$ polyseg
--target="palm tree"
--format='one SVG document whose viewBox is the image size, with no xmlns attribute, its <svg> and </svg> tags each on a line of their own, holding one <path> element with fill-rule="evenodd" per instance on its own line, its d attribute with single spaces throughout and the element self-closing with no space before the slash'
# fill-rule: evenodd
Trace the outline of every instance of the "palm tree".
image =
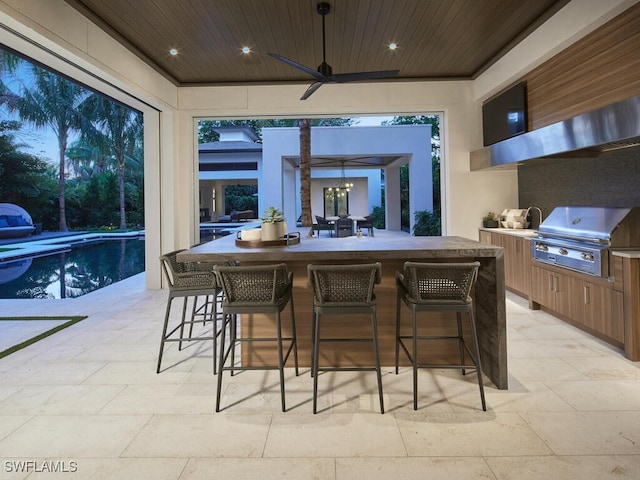
<svg viewBox="0 0 640 480">
<path fill-rule="evenodd" d="M 107 167 L 110 162 L 110 154 L 109 149 L 104 147 L 104 145 L 96 145 L 81 139 L 72 143 L 67 150 L 67 156 L 70 170 L 74 171 L 76 177 L 80 177 L 86 179 L 96 174 L 107 172 Z"/>
<path fill-rule="evenodd" d="M 309 119 L 301 119 L 299 122 L 300 153 L 301 201 L 301 218 L 302 226 L 307 227 L 312 227 L 311 209 L 311 159 L 311 128 Z M 312 228 L 309 231 L 309 237 L 313 232 Z"/>
<path fill-rule="evenodd" d="M 108 148 L 117 166 L 119 184 L 120 204 L 120 229 L 126 229 L 127 225 L 126 219 L 125 184 L 125 168 L 127 163 L 132 162 L 137 163 L 136 155 L 139 151 L 138 144 L 142 136 L 142 115 L 135 111 L 100 94 L 93 94 L 83 103 L 83 109 L 88 117 L 92 118 L 96 128 L 92 130 L 85 130 L 82 135 L 89 137 Z"/>
<path fill-rule="evenodd" d="M 18 68 L 22 61 L 21 58 L 2 49 L 0 49 L 0 105 L 4 104 L 15 107 L 18 97 L 5 83 L 5 75 L 14 73 Z"/>
<path fill-rule="evenodd" d="M 85 122 L 84 118 L 77 108 L 80 101 L 87 95 L 88 91 L 77 84 L 59 75 L 34 65 L 32 66 L 33 80 L 33 86 L 24 86 L 22 93 L 15 106 L 8 105 L 10 109 L 19 111 L 21 118 L 38 128 L 50 127 L 58 139 L 59 159 L 58 184 L 59 222 L 59 231 L 68 231 L 66 219 L 65 204 L 65 162 L 67 146 L 70 134 L 75 131 L 81 131 Z"/>
</svg>

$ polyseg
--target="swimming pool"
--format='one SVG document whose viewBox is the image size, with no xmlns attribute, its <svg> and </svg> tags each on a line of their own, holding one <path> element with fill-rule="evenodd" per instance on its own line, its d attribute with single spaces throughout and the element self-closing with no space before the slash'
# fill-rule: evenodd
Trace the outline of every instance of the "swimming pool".
<svg viewBox="0 0 640 480">
<path fill-rule="evenodd" d="M 55 252 L 40 256 L 31 256 L 8 261 L 0 261 L 0 299 L 74 298 L 107 286 L 144 271 L 144 236 L 122 238 L 89 240 L 74 243 Z"/>
</svg>

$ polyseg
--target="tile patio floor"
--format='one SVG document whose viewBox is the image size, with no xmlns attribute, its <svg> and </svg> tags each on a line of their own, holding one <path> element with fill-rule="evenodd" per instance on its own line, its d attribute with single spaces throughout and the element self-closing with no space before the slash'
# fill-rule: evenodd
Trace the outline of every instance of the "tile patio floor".
<svg viewBox="0 0 640 480">
<path fill-rule="evenodd" d="M 486 382 L 488 412 L 482 412 L 474 374 L 464 378 L 454 371 L 421 372 L 420 410 L 412 411 L 411 374 L 405 367 L 397 377 L 389 367 L 383 370 L 386 413 L 379 415 L 374 373 L 340 373 L 322 375 L 318 415 L 311 414 L 311 380 L 306 368 L 297 379 L 291 370 L 286 381 L 288 413 L 280 412 L 278 379 L 274 372 L 246 372 L 224 381 L 223 412 L 214 414 L 215 378 L 211 373 L 211 345 L 199 344 L 179 352 L 174 348 L 167 352 L 162 366 L 174 365 L 157 376 L 155 370 L 166 291 L 144 291 L 144 273 L 75 300 L 0 301 L 1 315 L 88 315 L 88 318 L 0 361 L 0 479 L 48 478 L 188 480 L 207 479 L 283 479 L 371 480 L 380 479 L 594 479 L 640 479 L 640 364 L 626 361 L 619 351 L 542 312 L 529 311 L 523 299 L 507 294 L 510 389 L 502 392 Z M 55 474 L 41 470 L 54 467 L 78 470 Z M 19 461 L 32 461 L 29 468 L 15 473 Z"/>
</svg>

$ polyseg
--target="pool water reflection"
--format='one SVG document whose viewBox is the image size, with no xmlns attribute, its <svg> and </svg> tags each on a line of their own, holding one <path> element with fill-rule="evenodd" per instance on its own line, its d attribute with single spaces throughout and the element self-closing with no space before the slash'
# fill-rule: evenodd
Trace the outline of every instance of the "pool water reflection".
<svg viewBox="0 0 640 480">
<path fill-rule="evenodd" d="M 0 263 L 0 298 L 5 299 L 74 298 L 107 286 L 144 271 L 144 236 L 139 237 L 92 241 L 74 244 L 70 250 L 39 257 L 25 258 Z"/>
</svg>

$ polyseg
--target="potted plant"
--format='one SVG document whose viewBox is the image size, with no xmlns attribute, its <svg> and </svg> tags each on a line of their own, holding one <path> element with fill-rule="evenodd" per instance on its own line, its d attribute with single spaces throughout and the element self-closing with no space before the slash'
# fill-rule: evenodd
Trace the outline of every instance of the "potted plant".
<svg viewBox="0 0 640 480">
<path fill-rule="evenodd" d="M 494 212 L 489 211 L 485 216 L 483 219 L 483 226 L 486 228 L 497 228 L 499 225 L 499 221 L 500 219 L 498 215 Z"/>
<path fill-rule="evenodd" d="M 275 207 L 271 206 L 266 209 L 261 218 L 261 240 L 266 241 L 277 240 L 285 235 L 286 231 L 286 224 L 282 211 Z"/>
</svg>

